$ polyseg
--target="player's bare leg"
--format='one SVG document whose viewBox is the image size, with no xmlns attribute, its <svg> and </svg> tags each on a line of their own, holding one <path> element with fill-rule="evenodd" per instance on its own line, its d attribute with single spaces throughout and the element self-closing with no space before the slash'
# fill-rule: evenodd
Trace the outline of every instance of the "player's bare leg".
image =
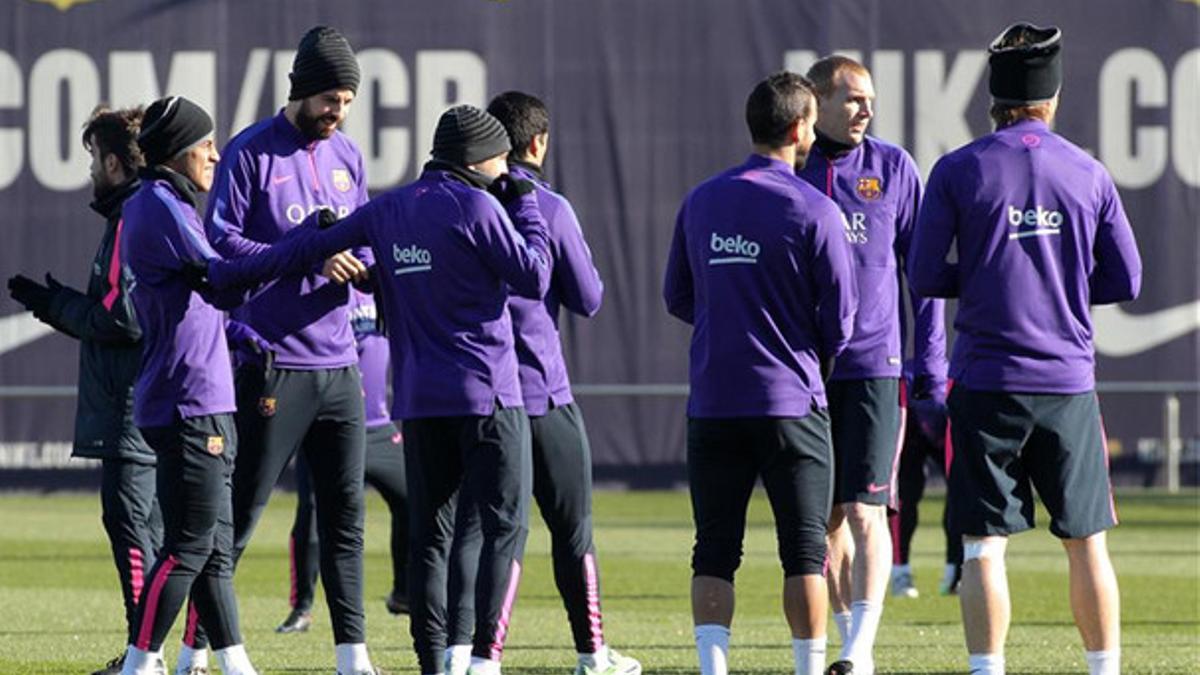
<svg viewBox="0 0 1200 675">
<path fill-rule="evenodd" d="M 1004 647 L 1011 616 L 1011 609 L 1004 557 L 1007 543 L 1007 537 L 964 537 L 964 555 L 963 576 L 960 589 L 960 606 L 972 673 L 979 675 L 995 675 L 1004 673 Z"/>
<path fill-rule="evenodd" d="M 855 552 L 854 543 L 846 520 L 844 505 L 833 505 L 829 521 L 827 539 L 827 548 L 829 563 L 826 580 L 828 588 L 828 602 L 833 613 L 841 644 L 845 644 L 849 640 L 851 629 L 852 575 L 852 566 Z"/>
<path fill-rule="evenodd" d="M 692 581 L 691 596 L 696 641 L 700 665 L 701 675 L 728 675 L 728 650 L 730 630 L 735 604 L 735 594 L 733 584 L 721 578 L 709 576 L 695 576 Z"/>
<path fill-rule="evenodd" d="M 826 621 L 828 601 L 825 579 L 818 575 L 799 575 L 785 578 L 783 590 L 783 607 L 793 639 L 793 651 L 796 675 L 818 675 L 823 671 L 826 652 Z"/>
<path fill-rule="evenodd" d="M 1070 577 L 1070 598 L 1075 621 L 1082 638 L 1091 672 L 1104 675 L 1119 673 L 1120 647 L 1120 603 L 1118 585 L 1108 553 L 1105 532 L 1081 539 L 1064 539 L 1063 544 L 1068 556 Z"/>
</svg>

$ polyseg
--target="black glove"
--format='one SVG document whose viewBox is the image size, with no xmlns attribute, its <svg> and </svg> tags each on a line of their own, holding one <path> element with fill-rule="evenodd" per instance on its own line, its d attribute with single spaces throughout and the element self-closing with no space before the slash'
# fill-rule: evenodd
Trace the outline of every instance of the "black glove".
<svg viewBox="0 0 1200 675">
<path fill-rule="evenodd" d="M 26 308 L 36 314 L 44 314 L 47 309 L 55 293 L 50 289 L 22 275 L 18 275 L 9 279 L 7 284 L 12 298 Z"/>
<path fill-rule="evenodd" d="M 327 209 L 318 209 L 316 217 L 316 227 L 321 230 L 328 229 L 337 223 L 339 220 L 334 211 Z"/>
<path fill-rule="evenodd" d="M 57 293 L 65 287 L 53 277 L 48 271 L 45 275 L 46 284 L 49 290 L 53 293 Z"/>
<path fill-rule="evenodd" d="M 502 204 L 506 205 L 535 190 L 537 185 L 529 180 L 514 177 L 509 174 L 501 174 L 493 180 L 487 190 L 498 199 Z"/>
<path fill-rule="evenodd" d="M 180 271 L 184 284 L 194 291 L 201 292 L 212 289 L 208 282 L 208 265 L 207 261 L 201 261 L 189 260 L 184 263 Z"/>
</svg>

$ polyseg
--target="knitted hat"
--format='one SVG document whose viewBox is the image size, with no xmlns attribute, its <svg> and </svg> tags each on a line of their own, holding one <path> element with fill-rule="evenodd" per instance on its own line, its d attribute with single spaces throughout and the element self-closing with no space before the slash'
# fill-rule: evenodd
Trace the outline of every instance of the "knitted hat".
<svg viewBox="0 0 1200 675">
<path fill-rule="evenodd" d="M 1059 92 L 1062 80 L 1061 51 L 1061 31 L 1056 27 L 1041 28 L 1028 23 L 1017 23 L 1007 28 L 989 45 L 989 63 L 990 67 L 989 90 L 996 103 L 1018 105 L 1038 103 L 1050 100 Z"/>
<path fill-rule="evenodd" d="M 289 77 L 292 82 L 288 100 L 299 100 L 326 91 L 336 89 L 347 89 L 356 92 L 360 81 L 360 68 L 351 46 L 343 35 L 336 30 L 325 26 L 318 26 L 309 30 L 302 39 L 297 50 Z"/>
<path fill-rule="evenodd" d="M 198 105 L 181 96 L 169 96 L 153 102 L 145 112 L 137 141 L 148 167 L 162 164 L 206 137 L 214 130 L 213 121 L 207 112 Z"/>
<path fill-rule="evenodd" d="M 471 105 L 457 105 L 441 114 L 436 130 L 431 154 L 435 158 L 465 167 L 510 151 L 511 147 L 508 135 L 503 125 L 492 115 Z"/>
</svg>

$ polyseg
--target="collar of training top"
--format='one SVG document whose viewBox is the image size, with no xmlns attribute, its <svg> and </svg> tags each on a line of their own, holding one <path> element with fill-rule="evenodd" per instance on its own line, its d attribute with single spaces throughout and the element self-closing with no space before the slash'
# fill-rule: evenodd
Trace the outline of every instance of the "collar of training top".
<svg viewBox="0 0 1200 675">
<path fill-rule="evenodd" d="M 423 172 L 436 171 L 446 172 L 453 179 L 472 187 L 484 190 L 492 183 L 492 179 L 481 173 L 444 160 L 434 159 L 426 163 L 423 168 Z"/>
<path fill-rule="evenodd" d="M 514 159 L 510 157 L 508 160 L 510 167 L 516 167 L 532 174 L 532 177 L 543 183 L 547 182 L 543 172 L 542 167 L 521 159 Z"/>
<path fill-rule="evenodd" d="M 139 170 L 139 177 L 144 181 L 161 180 L 166 181 L 178 195 L 182 199 L 195 209 L 198 202 L 196 186 L 185 176 L 162 165 L 152 167 L 145 167 Z"/>
<path fill-rule="evenodd" d="M 118 213 L 124 201 L 140 187 L 140 181 L 135 177 L 116 187 L 92 202 L 89 207 L 108 220 Z"/>
<path fill-rule="evenodd" d="M 856 149 L 858 145 L 849 144 L 838 141 L 814 129 L 816 138 L 814 145 L 825 157 L 833 159 L 839 159 Z"/>
</svg>

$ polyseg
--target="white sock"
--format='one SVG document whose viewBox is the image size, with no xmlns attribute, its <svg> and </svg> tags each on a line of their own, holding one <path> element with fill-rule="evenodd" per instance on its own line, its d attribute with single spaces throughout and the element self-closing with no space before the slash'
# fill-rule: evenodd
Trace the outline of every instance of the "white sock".
<svg viewBox="0 0 1200 675">
<path fill-rule="evenodd" d="M 842 645 L 841 658 L 850 660 L 856 665 L 856 673 L 860 671 L 870 673 L 873 665 L 873 648 L 883 609 L 882 604 L 861 600 L 852 602 L 852 627 L 850 639 Z"/>
<path fill-rule="evenodd" d="M 187 672 L 188 669 L 196 667 L 203 668 L 207 668 L 209 663 L 207 648 L 197 650 L 185 644 L 182 644 L 180 650 L 176 663 L 175 671 L 176 675 L 180 675 Z"/>
<path fill-rule="evenodd" d="M 470 667 L 473 672 L 478 675 L 501 675 L 501 662 L 496 660 L 486 659 L 474 656 L 472 656 L 470 662 Z"/>
<path fill-rule="evenodd" d="M 792 639 L 792 645 L 796 675 L 821 675 L 825 667 L 827 641 L 826 637 L 809 639 Z"/>
<path fill-rule="evenodd" d="M 154 675 L 159 671 L 155 670 L 163 658 L 163 652 L 161 648 L 156 651 L 143 651 L 129 644 L 122 670 L 122 675 Z"/>
<path fill-rule="evenodd" d="M 606 645 L 602 645 L 595 653 L 578 653 L 578 663 L 594 670 L 602 670 L 610 667 L 609 650 Z"/>
<path fill-rule="evenodd" d="M 449 675 L 466 675 L 471 663 L 473 645 L 469 644 L 461 644 L 447 647 L 444 653 L 445 672 Z"/>
<path fill-rule="evenodd" d="M 337 671 L 343 675 L 349 675 L 363 671 L 372 671 L 373 669 L 365 643 L 344 643 L 335 645 Z"/>
<path fill-rule="evenodd" d="M 704 624 L 695 626 L 694 631 L 700 665 L 700 675 L 728 675 L 728 653 L 730 638 L 730 628 L 717 624 Z"/>
<path fill-rule="evenodd" d="M 986 654 L 970 654 L 968 659 L 970 675 L 1005 675 L 1005 662 L 1003 654 Z"/>
<path fill-rule="evenodd" d="M 257 672 L 251 663 L 243 644 L 238 644 L 214 651 L 216 659 L 224 675 L 257 675 Z"/>
<path fill-rule="evenodd" d="M 1104 651 L 1089 651 L 1085 652 L 1085 657 L 1088 664 L 1090 675 L 1119 675 L 1120 671 L 1120 649 L 1113 649 Z"/>
<path fill-rule="evenodd" d="M 901 565 L 892 565 L 892 576 L 894 577 L 898 576 L 902 574 L 911 574 L 911 564 L 905 564 Z"/>
<path fill-rule="evenodd" d="M 845 646 L 849 641 L 852 625 L 852 613 L 848 612 L 838 612 L 833 614 L 834 621 L 837 628 L 841 644 Z"/>
</svg>

